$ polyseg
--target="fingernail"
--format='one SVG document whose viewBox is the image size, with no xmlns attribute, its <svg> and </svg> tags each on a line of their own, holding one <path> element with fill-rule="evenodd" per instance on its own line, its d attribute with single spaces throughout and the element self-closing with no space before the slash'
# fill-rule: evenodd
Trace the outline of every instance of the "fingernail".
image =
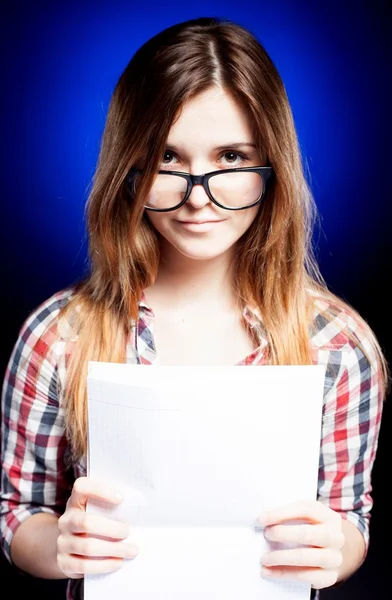
<svg viewBox="0 0 392 600">
<path fill-rule="evenodd" d="M 260 523 L 258 519 L 256 519 L 254 525 L 255 530 L 258 531 L 262 531 L 264 530 L 264 526 Z"/>
<path fill-rule="evenodd" d="M 120 502 L 124 500 L 124 498 L 123 494 L 117 491 L 114 492 L 114 497 L 116 501 Z"/>
<path fill-rule="evenodd" d="M 136 557 L 139 551 L 137 547 L 135 546 L 130 546 L 127 548 L 127 552 L 126 555 L 128 558 L 132 558 Z"/>
<path fill-rule="evenodd" d="M 266 555 L 262 556 L 261 561 L 264 566 L 267 565 L 271 564 L 270 563 L 269 559 L 269 555 L 268 554 L 264 554 Z"/>
</svg>

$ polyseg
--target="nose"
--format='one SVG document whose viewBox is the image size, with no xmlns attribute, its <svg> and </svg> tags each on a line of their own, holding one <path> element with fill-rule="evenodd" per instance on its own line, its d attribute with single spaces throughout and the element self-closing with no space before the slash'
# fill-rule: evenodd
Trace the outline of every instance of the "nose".
<svg viewBox="0 0 392 600">
<path fill-rule="evenodd" d="M 193 185 L 193 188 L 189 197 L 187 201 L 188 205 L 191 204 L 194 208 L 198 209 L 202 208 L 210 202 L 210 199 L 207 194 L 203 187 L 203 185 L 198 183 Z"/>
</svg>

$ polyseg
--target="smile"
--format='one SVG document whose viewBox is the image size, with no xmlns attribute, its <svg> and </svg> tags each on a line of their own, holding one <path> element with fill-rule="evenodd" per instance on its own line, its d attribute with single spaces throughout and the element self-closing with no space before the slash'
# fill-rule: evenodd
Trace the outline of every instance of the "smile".
<svg viewBox="0 0 392 600">
<path fill-rule="evenodd" d="M 218 224 L 223 222 L 223 220 L 212 220 L 208 221 L 176 221 L 180 226 L 190 231 L 203 233 L 211 230 L 217 226 Z"/>
</svg>

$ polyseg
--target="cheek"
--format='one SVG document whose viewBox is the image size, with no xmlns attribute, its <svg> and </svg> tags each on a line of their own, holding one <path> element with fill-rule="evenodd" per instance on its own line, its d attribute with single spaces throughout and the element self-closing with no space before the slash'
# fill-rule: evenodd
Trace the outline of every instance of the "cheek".
<svg viewBox="0 0 392 600">
<path fill-rule="evenodd" d="M 242 234 L 246 232 L 251 226 L 255 220 L 257 216 L 260 209 L 260 204 L 250 209 L 245 210 L 241 215 L 241 217 L 238 221 L 238 230 L 240 230 Z"/>
<path fill-rule="evenodd" d="M 168 222 L 167 216 L 163 213 L 145 212 L 145 213 L 147 220 L 156 231 L 160 233 L 164 234 L 165 230 L 167 230 L 167 220 Z"/>
</svg>

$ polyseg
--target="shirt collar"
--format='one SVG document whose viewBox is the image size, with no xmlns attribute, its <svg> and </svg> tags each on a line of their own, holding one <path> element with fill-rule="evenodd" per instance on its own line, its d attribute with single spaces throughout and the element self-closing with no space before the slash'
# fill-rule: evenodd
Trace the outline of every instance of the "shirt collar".
<svg viewBox="0 0 392 600">
<path fill-rule="evenodd" d="M 139 309 L 142 308 L 151 313 L 152 316 L 153 314 L 153 312 L 150 306 L 148 304 L 144 293 L 143 291 L 141 299 L 139 301 Z"/>
</svg>

